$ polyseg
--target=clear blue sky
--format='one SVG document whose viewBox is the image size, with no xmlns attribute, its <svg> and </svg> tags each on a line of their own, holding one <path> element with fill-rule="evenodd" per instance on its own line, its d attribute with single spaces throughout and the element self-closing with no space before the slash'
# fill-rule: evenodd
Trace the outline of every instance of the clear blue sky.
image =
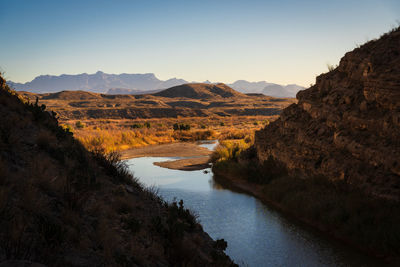
<svg viewBox="0 0 400 267">
<path fill-rule="evenodd" d="M 282 0 L 271 1 L 241 0 L 151 1 L 98 0 L 88 1 L 0 0 L 0 67 L 7 79 L 17 82 L 26 82 L 41 74 L 60 74 L 93 73 L 99 70 L 109 73 L 155 73 L 160 80 L 176 77 L 192 81 L 210 81 L 230 82 L 240 79 L 252 81 L 265 80 L 282 84 L 295 83 L 307 86 L 315 81 L 315 76 L 327 70 L 326 64 L 337 64 L 344 53 L 370 39 L 376 38 L 396 25 L 400 19 L 400 0 L 368 0 L 306 1 Z"/>
</svg>

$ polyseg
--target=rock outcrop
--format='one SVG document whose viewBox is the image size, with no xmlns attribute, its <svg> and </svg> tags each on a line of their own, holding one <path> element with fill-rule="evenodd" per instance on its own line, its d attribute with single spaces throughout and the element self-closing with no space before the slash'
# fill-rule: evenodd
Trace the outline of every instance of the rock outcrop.
<svg viewBox="0 0 400 267">
<path fill-rule="evenodd" d="M 282 113 L 279 119 L 256 133 L 255 143 L 258 159 L 263 161 L 270 157 L 284 164 L 292 175 L 301 177 L 322 176 L 332 180 L 343 180 L 362 189 L 373 196 L 400 201 L 400 27 L 384 35 L 378 40 L 371 41 L 345 55 L 335 69 L 317 77 L 315 85 L 297 94 L 298 103 L 290 105 Z"/>
</svg>

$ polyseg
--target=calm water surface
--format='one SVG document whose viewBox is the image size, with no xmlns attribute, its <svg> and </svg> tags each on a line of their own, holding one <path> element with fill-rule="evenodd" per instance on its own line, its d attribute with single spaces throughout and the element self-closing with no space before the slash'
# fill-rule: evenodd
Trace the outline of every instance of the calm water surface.
<svg viewBox="0 0 400 267">
<path fill-rule="evenodd" d="M 180 159 L 171 157 L 144 157 L 127 160 L 127 162 L 136 177 L 147 186 L 158 186 L 161 196 L 168 201 L 183 199 L 185 206 L 196 212 L 205 231 L 214 239 L 224 238 L 228 243 L 227 254 L 236 262 L 244 266 L 378 266 L 377 262 L 373 259 L 327 239 L 314 232 L 288 220 L 277 212 L 269 208 L 253 197 L 225 189 L 213 181 L 213 176 L 211 170 L 207 168 L 208 174 L 202 171 L 186 171 L 172 170 L 155 166 L 153 162 Z M 200 145 L 212 149 L 216 144 L 208 143 Z"/>
</svg>

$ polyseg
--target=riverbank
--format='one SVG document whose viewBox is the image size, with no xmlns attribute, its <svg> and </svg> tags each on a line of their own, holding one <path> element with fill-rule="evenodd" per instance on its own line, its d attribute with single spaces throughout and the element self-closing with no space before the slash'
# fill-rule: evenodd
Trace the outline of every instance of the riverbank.
<svg viewBox="0 0 400 267">
<path fill-rule="evenodd" d="M 174 143 L 158 145 L 153 145 L 139 148 L 135 149 L 127 150 L 121 152 L 121 159 L 127 159 L 141 157 L 186 157 L 188 158 L 169 161 L 159 162 L 155 162 L 154 164 L 161 167 L 170 169 L 190 171 L 195 170 L 201 170 L 210 167 L 210 156 L 212 153 L 212 151 L 204 147 L 199 146 L 198 143 L 181 142 L 179 143 Z"/>
<path fill-rule="evenodd" d="M 370 200 L 361 195 L 337 184 L 335 188 L 330 188 L 331 185 L 322 181 L 305 181 L 301 179 L 286 177 L 280 177 L 272 181 L 261 183 L 252 182 L 247 179 L 251 174 L 251 170 L 235 162 L 225 163 L 213 166 L 214 180 L 225 187 L 235 191 L 251 195 L 300 223 L 311 227 L 331 239 L 337 240 L 367 254 L 372 255 L 390 265 L 398 266 L 399 260 L 398 247 L 396 247 L 398 233 L 396 227 L 398 206 L 385 202 Z"/>
</svg>

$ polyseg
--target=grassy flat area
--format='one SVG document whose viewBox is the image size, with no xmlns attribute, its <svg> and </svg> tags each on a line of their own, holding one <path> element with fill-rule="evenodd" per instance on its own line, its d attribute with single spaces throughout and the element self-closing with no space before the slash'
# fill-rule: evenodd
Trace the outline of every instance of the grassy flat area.
<svg viewBox="0 0 400 267">
<path fill-rule="evenodd" d="M 33 103 L 37 99 L 40 105 L 46 105 L 47 109 L 56 112 L 61 124 L 68 129 L 89 149 L 100 146 L 107 151 L 119 151 L 151 145 L 170 143 L 182 141 L 189 141 L 219 139 L 242 139 L 250 135 L 277 118 L 282 109 L 295 102 L 297 99 L 287 98 L 275 98 L 259 94 L 248 95 L 237 92 L 225 85 L 190 84 L 171 88 L 155 94 L 139 95 L 110 95 L 79 91 L 66 91 L 54 93 L 37 94 L 26 92 L 19 93 Z"/>
</svg>

